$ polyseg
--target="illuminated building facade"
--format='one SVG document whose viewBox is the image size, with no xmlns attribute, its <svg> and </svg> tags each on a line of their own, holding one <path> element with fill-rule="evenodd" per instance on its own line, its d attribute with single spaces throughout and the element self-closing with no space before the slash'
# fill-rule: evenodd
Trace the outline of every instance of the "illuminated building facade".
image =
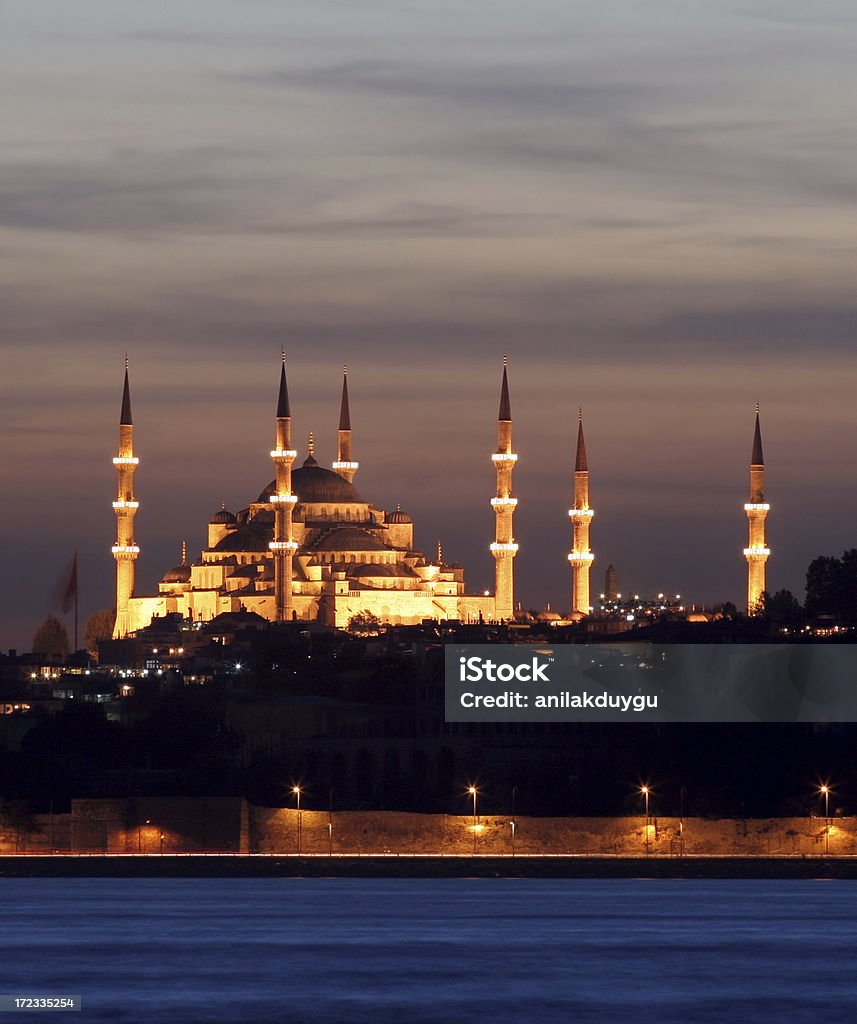
<svg viewBox="0 0 857 1024">
<path fill-rule="evenodd" d="M 353 458 L 347 372 L 343 377 L 338 436 L 338 458 L 330 470 L 317 463 L 311 434 L 306 459 L 293 469 L 298 453 L 292 446 L 292 419 L 284 359 L 280 375 L 273 450 L 274 478 L 252 503 L 234 514 L 223 507 L 212 516 L 207 529 L 207 546 L 192 565 L 183 554 L 182 564 L 164 573 L 155 596 L 134 596 L 134 560 L 139 552 L 134 539 L 133 471 L 138 461 L 133 451 L 128 380 L 126 369 L 120 430 L 118 502 L 114 503 L 118 523 L 117 542 L 113 549 L 117 567 L 117 617 L 114 635 L 119 638 L 150 624 L 153 617 L 176 613 L 195 621 L 209 621 L 221 613 L 247 610 L 273 621 L 318 620 L 341 628 L 354 616 L 369 613 L 385 623 L 417 624 L 426 619 L 474 621 L 511 618 L 513 605 L 511 562 L 513 544 L 511 522 L 511 420 L 501 418 L 498 490 L 496 543 L 492 548 L 498 558 L 498 596 L 467 593 L 462 566 L 443 562 L 440 554 L 433 560 L 414 547 L 414 520 L 399 507 L 389 512 L 362 498 L 353 483 L 359 465 Z M 504 367 L 501 414 L 509 409 L 508 384 Z"/>
</svg>

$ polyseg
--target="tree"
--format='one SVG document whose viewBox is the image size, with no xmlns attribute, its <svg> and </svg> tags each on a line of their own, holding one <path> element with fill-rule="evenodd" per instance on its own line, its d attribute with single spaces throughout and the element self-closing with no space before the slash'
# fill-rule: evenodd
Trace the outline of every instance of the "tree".
<svg viewBox="0 0 857 1024">
<path fill-rule="evenodd" d="M 98 642 L 111 639 L 115 621 L 116 614 L 114 609 L 103 609 L 90 616 L 86 623 L 85 630 L 85 646 L 89 654 L 94 657 L 98 654 Z"/>
<path fill-rule="evenodd" d="M 53 615 L 49 615 L 38 629 L 32 641 L 32 649 L 33 653 L 49 657 L 64 658 L 68 656 L 70 648 L 68 633 L 62 622 Z"/>
<path fill-rule="evenodd" d="M 840 620 L 857 621 L 857 549 L 851 549 L 844 552 L 841 558 L 830 556 L 821 556 L 813 560 L 808 567 L 806 577 L 806 612 L 809 617 L 830 616 Z"/>
<path fill-rule="evenodd" d="M 760 602 L 762 610 L 762 614 L 772 622 L 778 624 L 795 627 L 801 625 L 804 619 L 804 611 L 792 592 L 786 589 L 782 589 L 773 594 L 766 591 L 762 593 Z"/>
<path fill-rule="evenodd" d="M 736 605 L 729 600 L 718 605 L 716 605 L 714 609 L 715 615 L 721 618 L 730 620 L 738 618 L 740 614 Z"/>
<path fill-rule="evenodd" d="M 381 620 L 367 609 L 351 616 L 346 629 L 353 634 L 363 636 L 378 635 L 380 631 Z"/>
</svg>

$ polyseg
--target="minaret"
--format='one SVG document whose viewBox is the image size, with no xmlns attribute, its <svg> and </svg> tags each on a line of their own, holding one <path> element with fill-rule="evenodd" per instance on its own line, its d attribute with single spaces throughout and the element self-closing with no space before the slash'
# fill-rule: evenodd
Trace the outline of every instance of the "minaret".
<svg viewBox="0 0 857 1024">
<path fill-rule="evenodd" d="M 126 355 L 123 394 L 120 417 L 118 454 L 112 461 L 118 472 L 118 494 L 113 506 L 117 521 L 117 536 L 112 551 L 116 564 L 116 617 L 113 634 L 114 638 L 123 638 L 131 631 L 130 600 L 134 591 L 135 562 L 140 550 L 134 539 L 134 518 L 140 503 L 134 499 L 133 486 L 134 473 L 139 460 L 133 453 L 133 427 L 130 398 L 128 367 L 128 360 Z"/>
<path fill-rule="evenodd" d="M 748 546 L 743 550 L 748 566 L 747 610 L 750 615 L 759 614 L 761 597 L 766 588 L 766 562 L 770 554 L 770 549 L 766 546 L 765 523 L 770 506 L 765 500 L 764 489 L 764 474 L 765 470 L 760 427 L 759 406 L 757 402 L 756 407 L 755 426 L 750 468 L 750 487 L 749 500 L 744 506 L 748 520 L 749 530 Z"/>
<path fill-rule="evenodd" d="M 617 600 L 618 594 L 618 573 L 613 564 L 609 564 L 605 573 L 604 594 L 605 600 L 609 602 L 613 602 Z"/>
<path fill-rule="evenodd" d="M 573 526 L 573 547 L 568 559 L 572 569 L 572 614 L 588 615 L 590 611 L 590 570 L 594 557 L 589 546 L 589 530 L 594 513 L 589 504 L 589 476 L 582 421 L 582 410 L 579 410 L 577 445 L 574 478 L 574 504 L 568 513 Z"/>
<path fill-rule="evenodd" d="M 496 514 L 495 541 L 489 547 L 495 559 L 495 619 L 506 620 L 513 618 L 513 561 L 519 546 L 514 542 L 513 519 L 518 500 L 511 495 L 511 478 L 518 456 L 512 452 L 512 425 L 507 374 L 507 359 L 504 355 L 504 362 L 498 422 L 498 447 L 492 458 L 497 472 L 497 492 L 491 503 Z"/>
<path fill-rule="evenodd" d="M 338 452 L 337 461 L 332 464 L 332 469 L 350 483 L 351 483 L 360 463 L 352 460 L 352 447 L 349 402 L 347 380 L 347 364 L 343 368 L 343 380 L 338 439 Z"/>
<path fill-rule="evenodd" d="M 293 616 L 293 596 L 292 591 L 293 569 L 293 559 L 298 546 L 293 539 L 293 510 L 298 498 L 291 492 L 291 471 L 297 452 L 291 448 L 291 417 L 286 377 L 285 356 L 283 352 L 276 421 L 276 445 L 270 454 L 275 466 L 275 490 L 268 499 L 274 507 L 274 539 L 268 544 L 273 554 L 274 565 L 276 622 L 290 621 Z"/>
</svg>

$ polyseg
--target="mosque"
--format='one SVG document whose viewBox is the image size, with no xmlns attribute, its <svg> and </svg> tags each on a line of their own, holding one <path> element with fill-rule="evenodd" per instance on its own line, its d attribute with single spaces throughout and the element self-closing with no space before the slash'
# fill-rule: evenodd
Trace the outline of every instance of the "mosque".
<svg viewBox="0 0 857 1024">
<path fill-rule="evenodd" d="M 353 458 L 347 368 L 343 375 L 337 458 L 329 470 L 316 462 L 312 434 L 304 463 L 293 469 L 298 453 L 292 446 L 292 422 L 285 361 L 283 356 L 275 420 L 275 443 L 270 453 L 275 477 L 249 505 L 235 513 L 221 507 L 208 522 L 207 546 L 191 564 L 184 544 L 181 564 L 163 574 L 156 596 L 135 595 L 135 564 L 140 551 L 133 533 L 139 503 L 134 493 L 134 474 L 139 462 L 134 450 L 128 366 L 126 361 L 119 430 L 119 451 L 113 462 L 118 474 L 118 494 L 113 504 L 118 532 L 112 551 L 116 564 L 117 613 L 113 636 L 120 639 L 150 624 L 153 618 L 176 612 L 189 621 L 209 621 L 223 613 L 245 610 L 275 622 L 318 621 L 344 629 L 355 616 L 370 615 L 384 623 L 412 625 L 427 620 L 502 622 L 514 618 L 513 566 L 518 550 L 512 523 L 518 502 L 512 491 L 512 477 L 518 458 L 512 447 L 512 420 L 507 367 L 504 359 L 498 418 L 497 448 L 491 456 L 496 475 L 496 493 L 489 501 L 495 513 L 495 537 L 489 548 L 495 560 L 495 593 L 468 593 L 461 565 L 444 563 L 440 544 L 433 560 L 415 547 L 413 519 L 399 507 L 390 512 L 363 498 L 353 484 L 359 465 Z M 589 469 L 580 413 L 572 488 L 572 547 L 568 557 L 572 578 L 569 620 L 579 620 L 590 614 L 590 574 L 594 556 L 590 548 L 590 527 L 594 514 L 589 499 Z M 770 553 L 765 536 L 765 521 L 770 507 L 764 493 L 764 462 L 757 405 L 751 462 L 749 500 L 744 506 L 749 528 L 748 546 L 744 550 L 748 571 L 747 610 L 757 614 L 765 587 L 765 566 Z"/>
<path fill-rule="evenodd" d="M 140 504 L 134 494 L 134 473 L 140 461 L 134 451 L 128 368 L 126 364 L 120 420 L 119 452 L 113 460 L 119 475 L 118 497 L 113 506 L 117 521 L 117 539 L 111 551 L 116 561 L 117 611 L 114 637 L 124 637 L 149 624 L 154 617 L 176 612 L 193 621 L 207 621 L 224 612 L 248 610 L 274 621 L 313 620 L 342 628 L 354 617 L 367 613 L 386 623 L 416 624 L 424 620 L 494 621 L 513 617 L 512 560 L 517 550 L 512 534 L 512 515 L 517 500 L 511 497 L 511 473 L 517 456 L 511 452 L 511 417 L 506 367 L 502 378 L 498 453 L 493 458 L 498 469 L 497 538 L 491 548 L 497 561 L 499 586 L 494 595 L 468 593 L 461 565 L 444 563 L 440 544 L 433 559 L 415 547 L 413 518 L 400 508 L 387 511 L 362 497 L 353 483 L 359 464 L 353 459 L 347 368 L 343 375 L 337 459 L 329 469 L 317 463 L 311 434 L 306 459 L 293 469 L 297 456 L 291 442 L 291 411 L 284 358 L 275 419 L 274 478 L 248 506 L 234 513 L 224 507 L 214 513 L 207 527 L 207 545 L 199 559 L 189 564 L 185 545 L 181 564 L 163 574 L 156 595 L 144 596 L 134 594 L 134 565 L 140 550 L 134 538 L 134 521 Z"/>
</svg>

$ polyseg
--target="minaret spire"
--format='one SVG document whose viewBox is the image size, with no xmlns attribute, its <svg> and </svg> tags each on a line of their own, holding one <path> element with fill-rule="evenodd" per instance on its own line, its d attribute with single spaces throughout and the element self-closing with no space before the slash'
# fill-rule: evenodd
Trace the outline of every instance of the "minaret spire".
<svg viewBox="0 0 857 1024">
<path fill-rule="evenodd" d="M 134 538 L 134 520 L 139 504 L 133 494 L 133 477 L 139 460 L 134 454 L 128 363 L 128 358 L 126 353 L 122 403 L 120 415 L 118 454 L 112 459 L 118 474 L 118 491 L 113 506 L 117 521 L 117 537 L 111 551 L 116 563 L 116 606 L 117 610 L 113 638 L 124 638 L 132 629 L 130 602 L 134 591 L 135 561 L 140 551 Z"/>
<path fill-rule="evenodd" d="M 578 428 L 574 478 L 574 502 L 569 514 L 573 529 L 573 547 L 568 559 L 572 569 L 572 615 L 579 618 L 590 613 L 590 572 L 594 557 L 590 549 L 590 541 L 589 532 L 594 513 L 589 504 L 589 474 L 583 428 L 582 409 L 578 409 Z"/>
<path fill-rule="evenodd" d="M 749 499 L 744 507 L 748 520 L 749 538 L 744 553 L 748 566 L 747 610 L 750 615 L 759 614 L 762 595 L 766 588 L 766 563 L 770 554 L 765 535 L 765 522 L 770 507 L 765 498 L 765 469 L 760 424 L 759 404 L 757 401 L 755 419 L 753 445 L 751 454 Z"/>
<path fill-rule="evenodd" d="M 492 456 L 497 476 L 497 493 L 490 501 L 495 513 L 495 540 L 489 547 L 495 559 L 495 602 L 494 617 L 499 620 L 512 619 L 514 610 L 513 561 L 519 547 L 514 541 L 513 518 L 518 500 L 511 493 L 512 475 L 518 456 L 512 450 L 512 424 L 507 371 L 507 358 L 504 354 L 503 372 L 498 420 L 498 449 Z"/>
<path fill-rule="evenodd" d="M 291 448 L 291 419 L 286 376 L 285 355 L 283 351 L 276 421 L 275 448 L 270 452 L 275 468 L 275 489 L 269 499 L 274 508 L 274 535 L 269 547 L 272 552 L 274 563 L 275 619 L 279 622 L 291 620 L 294 614 L 293 589 L 293 559 L 298 546 L 293 539 L 293 512 L 297 499 L 291 489 L 291 471 L 297 452 Z"/>
<path fill-rule="evenodd" d="M 343 367 L 343 377 L 338 436 L 338 446 L 337 461 L 333 463 L 331 468 L 351 484 L 360 464 L 353 460 L 352 449 L 352 438 L 348 390 L 348 372 L 347 363 Z"/>
<path fill-rule="evenodd" d="M 286 375 L 285 352 L 283 351 L 278 399 L 277 414 L 278 419 L 291 417 L 288 390 Z"/>
</svg>

